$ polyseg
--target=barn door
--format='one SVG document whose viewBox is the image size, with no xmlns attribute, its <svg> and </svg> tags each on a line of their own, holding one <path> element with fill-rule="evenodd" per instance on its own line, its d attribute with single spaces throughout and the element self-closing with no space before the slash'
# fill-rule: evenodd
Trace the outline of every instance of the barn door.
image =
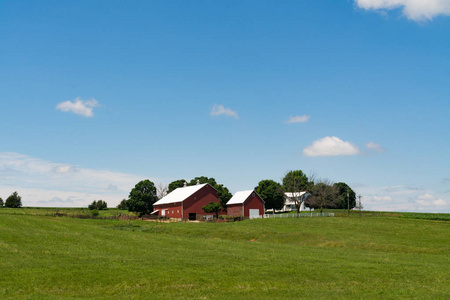
<svg viewBox="0 0 450 300">
<path fill-rule="evenodd" d="M 259 213 L 259 209 L 249 209 L 249 217 L 250 219 L 259 218 L 261 217 Z"/>
</svg>

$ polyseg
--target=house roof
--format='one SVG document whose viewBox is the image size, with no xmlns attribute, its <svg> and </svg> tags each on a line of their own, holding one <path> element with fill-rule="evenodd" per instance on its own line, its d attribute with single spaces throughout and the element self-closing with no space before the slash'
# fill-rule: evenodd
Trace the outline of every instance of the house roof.
<svg viewBox="0 0 450 300">
<path fill-rule="evenodd" d="M 154 205 L 157 205 L 175 203 L 182 202 L 205 186 L 209 184 L 206 183 L 204 184 L 200 184 L 191 186 L 181 187 L 176 189 L 164 197 L 157 201 Z"/>
<path fill-rule="evenodd" d="M 227 205 L 236 204 L 240 204 L 244 203 L 247 198 L 254 192 L 256 191 L 252 190 L 245 190 L 247 191 L 242 191 L 236 192 L 233 196 L 227 203 Z"/>
<path fill-rule="evenodd" d="M 295 204 L 295 198 L 298 198 L 297 201 L 303 201 L 311 194 L 305 191 L 301 191 L 303 192 L 288 192 L 284 193 L 286 197 L 285 205 L 288 205 Z"/>
<path fill-rule="evenodd" d="M 300 197 L 306 194 L 307 192 L 305 191 L 301 191 L 303 192 L 287 192 L 286 191 L 285 196 L 291 198 L 297 197 Z"/>
</svg>

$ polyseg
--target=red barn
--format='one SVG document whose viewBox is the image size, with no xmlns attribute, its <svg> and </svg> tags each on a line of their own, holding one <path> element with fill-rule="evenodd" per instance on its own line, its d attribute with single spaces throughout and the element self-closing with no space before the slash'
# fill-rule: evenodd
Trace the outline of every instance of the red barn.
<svg viewBox="0 0 450 300">
<path fill-rule="evenodd" d="M 154 204 L 154 210 L 152 214 L 157 214 L 160 216 L 165 216 L 173 218 L 183 218 L 192 220 L 196 220 L 197 216 L 203 215 L 207 215 L 201 208 L 211 202 L 219 202 L 219 198 L 217 192 L 217 190 L 210 185 L 206 183 L 204 184 L 200 184 L 178 188 L 173 191 L 155 203 Z"/>
<path fill-rule="evenodd" d="M 227 207 L 228 215 L 233 216 L 242 216 L 247 217 L 251 219 L 256 218 L 263 218 L 265 210 L 264 202 L 260 196 L 253 190 L 249 190 L 237 192 L 227 203 Z"/>
</svg>

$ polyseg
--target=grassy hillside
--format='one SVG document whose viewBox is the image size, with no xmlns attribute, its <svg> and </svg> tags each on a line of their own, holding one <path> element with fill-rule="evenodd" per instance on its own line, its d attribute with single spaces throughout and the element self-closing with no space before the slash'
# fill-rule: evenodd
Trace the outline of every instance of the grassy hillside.
<svg viewBox="0 0 450 300">
<path fill-rule="evenodd" d="M 0 210 L 0 298 L 55 299 L 67 298 L 126 299 L 148 298 L 169 299 L 189 298 L 200 299 L 290 299 L 307 298 L 450 299 L 450 222 L 388 216 L 317 218 L 294 218 L 255 220 L 232 223 L 161 223 L 138 221 L 101 220 L 54 217 L 36 214 L 15 214 L 10 210 Z"/>
</svg>

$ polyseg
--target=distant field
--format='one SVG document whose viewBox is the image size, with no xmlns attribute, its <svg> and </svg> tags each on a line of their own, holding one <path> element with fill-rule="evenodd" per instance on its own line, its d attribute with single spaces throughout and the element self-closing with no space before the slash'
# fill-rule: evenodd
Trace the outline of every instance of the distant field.
<svg viewBox="0 0 450 300">
<path fill-rule="evenodd" d="M 370 299 L 450 299 L 450 224 L 444 214 L 436 220 L 426 215 L 422 218 L 416 215 L 372 213 L 359 218 L 358 213 L 348 217 L 268 219 L 243 221 L 234 223 L 166 223 L 58 217 L 39 209 L 0 209 L 0 299 L 18 298 L 25 299 L 65 299 L 82 298 L 105 299 L 187 299 L 312 299 L 347 298 Z"/>
</svg>

